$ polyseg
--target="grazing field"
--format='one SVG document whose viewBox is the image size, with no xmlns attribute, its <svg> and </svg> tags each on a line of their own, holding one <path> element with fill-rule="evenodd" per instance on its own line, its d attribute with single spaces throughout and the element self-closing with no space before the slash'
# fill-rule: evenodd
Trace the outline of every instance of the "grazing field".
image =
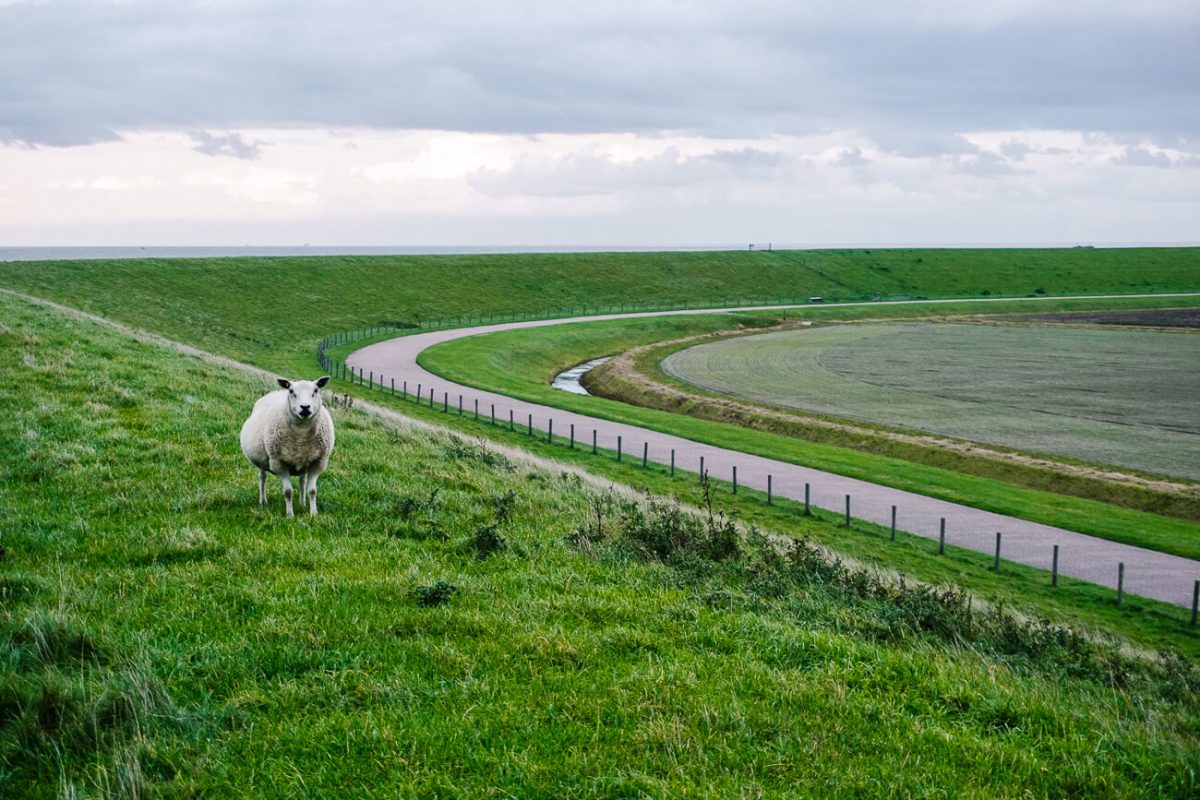
<svg viewBox="0 0 1200 800">
<path fill-rule="evenodd" d="M 907 323 L 842 326 L 778 332 L 702 344 L 674 353 L 661 363 L 671 377 L 711 390 L 757 401 L 859 420 L 1197 480 L 1200 469 L 1200 335 L 1186 333 L 1019 326 Z"/>
<path fill-rule="evenodd" d="M 989 797 L 1088 794 L 1122 797 L 1194 794 L 1200 772 L 1200 674 L 1188 659 L 1132 656 L 1118 642 L 1097 643 L 1065 630 L 974 607 L 957 591 L 901 587 L 824 559 L 812 549 L 738 538 L 721 518 L 691 518 L 669 504 L 638 505 L 586 485 L 569 473 L 525 465 L 466 440 L 389 425 L 358 411 L 338 411 L 338 448 L 322 484 L 322 516 L 285 519 L 275 485 L 269 509 L 258 509 L 255 474 L 238 452 L 237 428 L 268 380 L 0 296 L 0 378 L 13 387 L 0 422 L 0 501 L 4 550 L 0 596 L 0 795 L 13 798 L 55 796 L 670 796 L 928 794 Z"/>
</svg>

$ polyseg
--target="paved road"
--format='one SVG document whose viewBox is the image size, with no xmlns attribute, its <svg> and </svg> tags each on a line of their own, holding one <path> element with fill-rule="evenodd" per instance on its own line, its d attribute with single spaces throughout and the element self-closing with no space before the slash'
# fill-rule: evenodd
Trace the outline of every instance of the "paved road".
<svg viewBox="0 0 1200 800">
<path fill-rule="evenodd" d="M 1200 580 L 1200 562 L 1113 542 L 1046 525 L 1026 521 L 785 462 L 720 448 L 626 424 L 598 419 L 456 384 L 426 371 L 417 364 L 417 355 L 428 347 L 447 341 L 493 331 L 625 318 L 753 310 L 744 308 L 640 313 L 517 322 L 438 331 L 402 337 L 368 346 L 351 354 L 346 362 L 357 371 L 373 372 L 376 380 L 389 385 L 394 378 L 398 392 L 406 380 L 411 393 L 419 386 L 426 399 L 432 387 L 439 406 L 447 393 L 452 408 L 457 408 L 461 394 L 466 414 L 473 414 L 476 400 L 482 417 L 490 415 L 494 404 L 497 420 L 508 421 L 510 412 L 518 425 L 527 425 L 531 414 L 534 429 L 544 434 L 552 423 L 554 435 L 567 436 L 573 424 L 577 441 L 590 448 L 594 436 L 600 448 L 617 450 L 619 439 L 625 458 L 640 459 L 647 445 L 650 461 L 667 465 L 673 450 L 678 470 L 699 473 L 701 460 L 711 477 L 729 481 L 736 465 L 738 485 L 765 491 L 769 475 L 774 495 L 803 501 L 807 484 L 813 506 L 844 513 L 847 494 L 851 497 L 851 516 L 888 526 L 895 505 L 899 530 L 937 540 L 941 518 L 946 520 L 946 543 L 993 555 L 998 531 L 1002 536 L 1002 558 L 1050 570 L 1054 544 L 1059 546 L 1059 573 L 1116 588 L 1119 563 L 1125 563 L 1124 591 L 1182 606 L 1191 606 L 1194 581 Z M 997 303 L 1009 298 L 988 298 Z"/>
</svg>

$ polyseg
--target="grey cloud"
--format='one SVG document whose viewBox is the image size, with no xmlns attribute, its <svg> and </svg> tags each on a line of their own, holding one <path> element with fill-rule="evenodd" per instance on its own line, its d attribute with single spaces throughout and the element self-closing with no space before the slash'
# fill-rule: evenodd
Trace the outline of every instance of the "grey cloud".
<svg viewBox="0 0 1200 800">
<path fill-rule="evenodd" d="M 1185 154 L 1174 158 L 1163 152 L 1154 152 L 1144 146 L 1132 146 L 1125 146 L 1123 151 L 1117 156 L 1110 158 L 1111 163 L 1122 166 L 1165 168 L 1180 167 L 1191 168 L 1200 167 L 1200 157 Z"/>
<path fill-rule="evenodd" d="M 873 137 L 880 149 L 900 156 L 912 158 L 923 158 L 932 156 L 973 154 L 978 152 L 978 148 L 972 143 L 960 134 L 927 129 L 893 129 L 875 133 Z"/>
<path fill-rule="evenodd" d="M 310 0 L 249 0 L 237 3 L 61 0 L 0 6 L 0 140 L 56 145 L 93 142 L 138 129 L 223 130 L 276 125 L 364 126 L 520 133 L 686 131 L 726 137 L 841 130 L 865 130 L 894 152 L 913 155 L 969 152 L 953 133 L 979 129 L 1048 128 L 1144 132 L 1163 137 L 1200 136 L 1200 47 L 1200 18 L 1187 1 L 1160 4 L 1149 14 L 1141 3 L 1042 9 L 996 13 L 984 20 L 950 2 L 859 7 L 833 2 L 650 3 L 621 1 L 453 5 L 429 0 L 399 4 L 348 0 L 335 6 Z"/>
<path fill-rule="evenodd" d="M 1023 171 L 1013 167 L 1004 157 L 989 152 L 981 152 L 976 155 L 956 158 L 954 166 L 955 171 L 979 177 L 989 178 L 993 177 L 1023 174 Z"/>
<path fill-rule="evenodd" d="M 246 160 L 253 160 L 259 158 L 261 147 L 265 143 L 257 140 L 248 142 L 238 133 L 230 133 L 223 135 L 215 135 L 202 130 L 189 132 L 190 138 L 195 142 L 194 151 L 211 156 L 226 156 Z"/>
<path fill-rule="evenodd" d="M 864 157 L 859 147 L 854 147 L 840 152 L 833 164 L 839 167 L 857 167 L 870 165 L 874 162 Z"/>
<path fill-rule="evenodd" d="M 1163 152 L 1154 153 L 1144 147 L 1132 146 L 1127 146 L 1121 154 L 1110 159 L 1112 163 L 1125 166 L 1171 168 L 1172 160 Z"/>
<path fill-rule="evenodd" d="M 1000 145 L 1000 152 L 1007 158 L 1016 161 L 1023 161 L 1028 154 L 1035 152 L 1033 147 L 1025 143 L 1017 141 L 1006 141 Z"/>
</svg>

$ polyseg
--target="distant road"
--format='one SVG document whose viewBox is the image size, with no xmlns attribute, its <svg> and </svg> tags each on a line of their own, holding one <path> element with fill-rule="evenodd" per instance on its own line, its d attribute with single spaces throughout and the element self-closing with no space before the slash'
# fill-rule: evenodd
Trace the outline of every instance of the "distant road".
<svg viewBox="0 0 1200 800">
<path fill-rule="evenodd" d="M 896 507 L 898 529 L 934 540 L 938 539 L 940 519 L 946 518 L 946 543 L 988 554 L 994 553 L 997 532 L 1002 534 L 1002 559 L 1050 570 L 1054 544 L 1060 546 L 1059 571 L 1064 575 L 1116 588 L 1119 562 L 1125 564 L 1124 591 L 1181 606 L 1190 606 L 1194 581 L 1200 579 L 1200 562 L 994 513 L 785 462 L 700 443 L 632 425 L 595 418 L 457 384 L 426 371 L 416 363 L 418 355 L 429 347 L 464 337 L 505 330 L 629 318 L 812 307 L 799 305 L 643 312 L 495 324 L 410 335 L 371 345 L 350 354 L 346 363 L 355 369 L 374 373 L 384 384 L 394 379 L 398 388 L 407 380 L 411 393 L 419 383 L 426 398 L 431 387 L 439 404 L 447 392 L 455 409 L 461 394 L 466 414 L 473 414 L 476 400 L 482 416 L 490 415 L 493 403 L 497 419 L 507 422 L 510 412 L 518 425 L 527 426 L 531 414 L 534 429 L 545 434 L 552 419 L 554 434 L 566 436 L 573 424 L 578 442 L 590 448 L 594 434 L 599 448 L 617 450 L 619 436 L 626 458 L 640 459 L 647 444 L 650 460 L 667 466 L 673 450 L 679 471 L 698 473 L 700 460 L 712 478 L 729 481 L 736 466 L 738 485 L 765 491 L 770 475 L 774 495 L 802 501 L 808 483 L 813 506 L 843 513 L 847 494 L 852 497 L 852 517 L 890 526 L 892 505 Z M 969 302 L 1178 297 L 1200 297 L 1200 293 L 973 299 Z M 826 303 L 822 307 L 909 305 L 965 302 L 957 300 Z"/>
</svg>

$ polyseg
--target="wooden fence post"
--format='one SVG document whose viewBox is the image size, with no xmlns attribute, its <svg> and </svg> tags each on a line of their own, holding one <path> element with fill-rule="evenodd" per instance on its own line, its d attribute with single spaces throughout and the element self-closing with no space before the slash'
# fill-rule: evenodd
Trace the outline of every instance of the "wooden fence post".
<svg viewBox="0 0 1200 800">
<path fill-rule="evenodd" d="M 896 523 L 897 507 L 893 504 L 891 507 L 891 517 L 890 540 L 895 542 L 896 534 Z"/>
<path fill-rule="evenodd" d="M 939 528 L 939 542 L 938 555 L 944 555 L 946 522 L 945 518 L 941 518 Z"/>
<path fill-rule="evenodd" d="M 1052 587 L 1056 587 L 1058 582 L 1059 545 L 1055 544 L 1053 547 L 1052 566 Z"/>
<path fill-rule="evenodd" d="M 851 495 L 847 494 L 845 497 L 845 527 L 851 527 Z"/>
<path fill-rule="evenodd" d="M 1001 547 L 1001 532 L 996 532 L 996 539 L 995 553 L 993 570 L 998 572 L 1000 567 Z"/>
<path fill-rule="evenodd" d="M 1124 562 L 1119 562 L 1118 569 L 1118 579 L 1116 604 L 1120 607 L 1123 603 L 1123 588 L 1125 568 Z"/>
</svg>

